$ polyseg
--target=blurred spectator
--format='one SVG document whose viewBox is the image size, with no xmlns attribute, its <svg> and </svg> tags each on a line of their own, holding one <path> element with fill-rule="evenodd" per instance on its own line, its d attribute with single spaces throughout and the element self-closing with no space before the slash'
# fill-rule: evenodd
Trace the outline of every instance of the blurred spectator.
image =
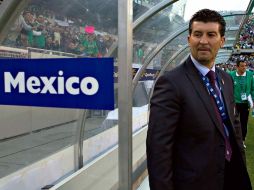
<svg viewBox="0 0 254 190">
<path fill-rule="evenodd" d="M 54 32 L 54 39 L 55 43 L 59 46 L 61 45 L 61 37 L 60 30 L 58 26 L 56 26 Z"/>
<path fill-rule="evenodd" d="M 138 64 L 142 64 L 143 63 L 144 53 L 143 48 L 144 44 L 143 44 L 139 46 L 138 47 L 136 53 L 137 54 Z"/>
<path fill-rule="evenodd" d="M 99 52 L 102 56 L 105 55 L 107 51 L 106 50 L 106 44 L 102 35 L 98 34 L 97 37 L 97 42 L 96 40 Z"/>
<path fill-rule="evenodd" d="M 59 50 L 59 43 L 55 42 L 52 38 L 51 36 L 48 36 L 46 40 L 46 47 L 44 47 L 48 50 L 52 50 L 57 51 Z"/>
<path fill-rule="evenodd" d="M 31 24 L 33 21 L 33 17 L 30 11 L 24 11 L 19 17 L 11 28 L 9 33 L 4 43 L 5 44 L 9 44 L 14 46 L 18 46 L 27 47 L 28 45 L 28 40 L 27 35 L 31 32 L 33 28 Z"/>
<path fill-rule="evenodd" d="M 75 41 L 70 41 L 67 49 L 67 52 L 75 54 L 81 54 L 81 50 L 77 43 L 73 42 Z"/>
<path fill-rule="evenodd" d="M 95 36 L 94 34 L 87 34 L 86 38 L 82 43 L 82 44 L 84 48 L 84 50 L 83 55 L 86 56 L 93 57 L 97 57 L 99 53 L 99 51 L 96 43 Z"/>
<path fill-rule="evenodd" d="M 45 49 L 46 43 L 46 36 L 47 34 L 46 29 L 46 25 L 44 17 L 41 15 L 39 15 L 37 19 L 36 19 L 34 23 L 34 27 L 35 27 L 37 32 L 41 32 L 41 34 L 39 35 L 34 35 L 33 40 L 34 40 L 33 45 L 34 45 L 33 47 L 44 49 Z"/>
</svg>

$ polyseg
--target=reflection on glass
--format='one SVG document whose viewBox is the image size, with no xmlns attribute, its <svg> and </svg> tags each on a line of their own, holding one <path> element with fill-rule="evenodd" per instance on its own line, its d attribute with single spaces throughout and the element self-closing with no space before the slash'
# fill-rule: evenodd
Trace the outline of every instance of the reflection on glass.
<svg viewBox="0 0 254 190">
<path fill-rule="evenodd" d="M 176 52 L 176 56 L 173 60 L 169 60 L 165 65 L 165 70 L 162 71 L 163 74 L 164 71 L 168 71 L 174 68 L 178 65 L 182 63 L 184 60 L 185 62 L 185 60 L 189 54 L 190 51 L 188 47 L 186 45 L 186 48 L 183 47 L 183 49 L 180 49 L 179 52 Z"/>
<path fill-rule="evenodd" d="M 144 75 L 149 74 L 147 73 L 153 74 L 153 78 L 143 76 L 141 80 L 143 81 L 139 81 L 133 93 L 133 106 L 132 110 L 133 120 L 133 132 L 140 130 L 140 129 L 148 124 L 148 107 L 150 96 L 151 89 L 155 78 L 156 73 L 151 73 L 155 70 L 149 70 L 148 68 L 144 74 Z"/>
<path fill-rule="evenodd" d="M 159 43 L 173 32 L 183 25 L 184 22 L 182 17 L 178 15 L 173 13 L 172 10 L 173 6 L 172 5 L 161 11 L 142 24 L 135 30 L 134 35 L 134 40 L 143 42 L 147 43 L 151 43 L 154 44 Z"/>
<path fill-rule="evenodd" d="M 74 1 L 56 0 L 52 1 L 48 0 L 31 0 L 14 22 L 9 26 L 7 34 L 0 45 L 0 58 L 53 58 L 86 57 L 102 57 L 107 54 L 111 46 L 117 40 L 117 0 L 112 0 L 104 4 L 99 1 L 94 1 L 80 0 Z M 77 128 L 78 110 L 67 109 L 39 108 L 30 107 L 19 111 L 19 108 L 7 106 L 5 107 L 0 107 L 1 118 L 1 134 L 2 132 L 0 147 L 2 151 L 0 158 L 0 178 L 34 163 L 71 146 L 76 142 L 77 134 Z M 109 111 L 97 110 L 90 110 L 88 116 L 85 130 L 84 141 L 114 127 L 117 129 L 117 118 L 108 118 Z M 97 156 L 106 150 L 102 150 Z M 74 157 L 72 151 L 70 157 Z M 117 135 L 114 140 L 118 140 Z M 94 155 L 89 155 L 90 159 Z M 98 141 L 101 145 L 102 141 Z M 72 172 L 75 168 L 71 168 Z"/>
<path fill-rule="evenodd" d="M 34 0 L 25 8 L 10 28 L 8 34 L 1 45 L 18 48 L 25 49 L 29 47 L 33 48 L 70 53 L 83 57 L 102 57 L 107 53 L 110 47 L 116 39 L 117 31 L 116 23 L 117 25 L 117 0 L 115 3 L 114 7 L 100 5 L 87 1 L 81 0 L 70 3 L 62 0 L 51 1 L 47 0 Z"/>
<path fill-rule="evenodd" d="M 156 14 L 147 20 L 135 29 L 134 33 L 133 59 L 134 63 L 143 64 L 151 53 L 160 43 L 177 30 L 184 26 L 185 22 L 183 18 L 184 12 L 184 7 L 187 0 L 181 0 L 172 4 Z M 153 68 L 160 68 L 161 63 L 160 62 L 163 53 L 159 53 L 156 57 L 153 62 Z"/>
<path fill-rule="evenodd" d="M 53 110 L 48 109 L 43 115 L 43 110 L 38 110 L 32 113 L 30 108 L 26 107 L 22 107 L 0 106 L 1 118 L 0 117 L 1 124 L 1 133 L 0 148 L 1 152 L 0 157 L 0 178 L 1 178 L 20 169 L 32 164 L 49 156 L 63 149 L 68 147 L 74 143 L 77 126 L 76 121 L 69 120 L 68 122 L 64 122 L 64 118 L 60 119 L 58 116 L 64 115 L 59 110 L 55 110 L 55 118 L 43 117 L 48 114 L 53 115 Z M 37 112 L 38 111 L 42 112 L 36 116 Z M 58 120 L 56 118 L 57 116 Z"/>
</svg>

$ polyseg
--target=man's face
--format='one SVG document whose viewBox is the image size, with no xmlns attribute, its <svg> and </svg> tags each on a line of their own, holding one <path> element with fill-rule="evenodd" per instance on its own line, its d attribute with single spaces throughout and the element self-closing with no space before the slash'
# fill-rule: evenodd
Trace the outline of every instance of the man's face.
<svg viewBox="0 0 254 190">
<path fill-rule="evenodd" d="M 50 44 L 54 43 L 53 42 L 52 38 L 50 37 L 47 38 L 47 43 Z"/>
<path fill-rule="evenodd" d="M 38 17 L 37 20 L 39 23 L 43 23 L 44 22 L 44 18 L 42 17 Z"/>
<path fill-rule="evenodd" d="M 194 21 L 192 24 L 192 31 L 190 35 L 188 37 L 188 41 L 191 51 L 192 56 L 201 64 L 209 68 L 213 66 L 215 59 L 219 49 L 223 46 L 225 41 L 225 37 L 220 35 L 219 31 L 219 27 L 220 27 L 219 23 L 214 22 L 210 22 L 204 23 L 205 22 Z"/>
<path fill-rule="evenodd" d="M 32 23 L 33 19 L 33 15 L 30 13 L 26 13 L 24 19 L 25 17 L 25 21 Z"/>
<path fill-rule="evenodd" d="M 238 67 L 237 65 L 237 70 L 240 75 L 244 74 L 244 73 L 246 70 L 247 66 L 245 62 L 240 62 Z"/>
</svg>

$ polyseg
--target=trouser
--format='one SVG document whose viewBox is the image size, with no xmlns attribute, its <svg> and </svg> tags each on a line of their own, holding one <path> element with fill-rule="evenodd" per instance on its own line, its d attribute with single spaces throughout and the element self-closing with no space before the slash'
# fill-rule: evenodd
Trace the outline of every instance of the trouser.
<svg viewBox="0 0 254 190">
<path fill-rule="evenodd" d="M 238 112 L 240 116 L 240 120 L 242 132 L 242 136 L 244 142 L 247 134 L 248 115 L 249 117 L 249 107 L 248 103 L 236 103 L 236 107 L 237 111 Z"/>
</svg>

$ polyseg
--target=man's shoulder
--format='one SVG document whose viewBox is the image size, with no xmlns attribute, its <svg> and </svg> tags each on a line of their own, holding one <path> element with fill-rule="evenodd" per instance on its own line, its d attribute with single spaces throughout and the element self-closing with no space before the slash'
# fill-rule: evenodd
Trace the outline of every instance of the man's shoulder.
<svg viewBox="0 0 254 190">
<path fill-rule="evenodd" d="M 246 73 L 251 76 L 253 76 L 253 72 L 248 70 L 246 70 Z"/>
<path fill-rule="evenodd" d="M 252 71 L 248 71 L 247 69 L 246 74 L 248 82 L 249 81 L 253 80 L 253 72 Z"/>
</svg>

